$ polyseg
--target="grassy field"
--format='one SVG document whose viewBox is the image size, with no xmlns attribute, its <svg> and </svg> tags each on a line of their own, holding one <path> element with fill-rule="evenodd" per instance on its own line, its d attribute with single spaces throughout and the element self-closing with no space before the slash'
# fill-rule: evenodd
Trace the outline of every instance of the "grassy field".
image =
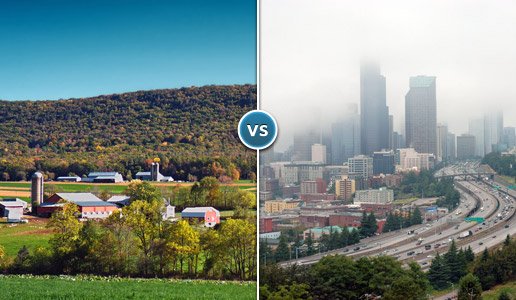
<svg viewBox="0 0 516 300">
<path fill-rule="evenodd" d="M 106 190 L 111 194 L 122 194 L 129 183 L 109 184 L 76 183 L 50 182 L 45 182 L 46 186 L 51 185 L 55 186 L 58 191 L 67 193 L 76 192 L 86 192 L 99 193 Z M 9 197 L 16 197 L 29 202 L 30 200 L 30 182 L 0 182 L 0 198 Z M 229 188 L 232 186 L 236 186 L 240 189 L 247 190 L 255 194 L 256 194 L 256 183 L 251 182 L 251 180 L 239 180 L 232 184 L 221 184 L 221 190 Z M 154 183 L 152 184 L 158 186 L 163 194 L 169 194 L 177 186 L 189 186 L 194 183 L 189 182 L 172 182 L 168 183 Z"/>
<path fill-rule="evenodd" d="M 513 177 L 501 175 L 500 177 L 503 177 L 501 178 L 513 184 L 515 184 L 515 178 Z"/>
<path fill-rule="evenodd" d="M 125 279 L 90 277 L 57 277 L 43 276 L 24 278 L 19 276 L 13 277 L 0 277 L 0 299 L 15 299 L 34 300 L 59 299 L 86 300 L 107 299 L 111 300 L 132 299 L 152 300 L 159 299 L 197 300 L 202 299 L 256 299 L 256 282 L 234 282 L 212 281 L 182 280 L 136 279 Z"/>
<path fill-rule="evenodd" d="M 496 286 L 490 290 L 483 293 L 482 295 L 484 300 L 497 300 L 500 294 L 504 292 L 508 293 L 508 294 L 512 300 L 516 295 L 516 282 L 512 281 L 503 285 Z"/>
<path fill-rule="evenodd" d="M 393 204 L 397 205 L 400 204 L 407 204 L 412 202 L 418 200 L 418 198 L 410 198 L 406 199 L 402 199 L 394 201 Z"/>
<path fill-rule="evenodd" d="M 6 223 L 5 218 L 0 220 L 0 245 L 4 246 L 8 256 L 12 257 L 16 256 L 18 252 L 24 245 L 31 250 L 38 246 L 47 247 L 52 230 L 45 227 L 47 220 L 45 219 L 29 219 L 29 223 L 25 224 L 10 224 Z"/>
</svg>

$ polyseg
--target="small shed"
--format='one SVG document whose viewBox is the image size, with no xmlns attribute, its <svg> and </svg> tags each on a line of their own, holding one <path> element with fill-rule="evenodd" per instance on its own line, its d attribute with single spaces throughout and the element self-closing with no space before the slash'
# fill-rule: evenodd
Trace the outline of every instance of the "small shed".
<svg viewBox="0 0 516 300">
<path fill-rule="evenodd" d="M 189 207 L 191 208 L 186 208 L 182 211 L 181 216 L 182 219 L 185 219 L 191 222 L 198 221 L 196 222 L 203 223 L 205 227 L 214 227 L 215 225 L 220 223 L 220 212 L 212 207 Z"/>
<path fill-rule="evenodd" d="M 57 181 L 62 182 L 79 182 L 81 181 L 81 177 L 77 176 L 59 176 L 57 179 Z"/>
<path fill-rule="evenodd" d="M 0 217 L 6 217 L 8 222 L 20 222 L 23 216 L 23 212 L 27 207 L 27 202 L 24 201 L 18 198 L 5 198 L 0 201 Z"/>
</svg>

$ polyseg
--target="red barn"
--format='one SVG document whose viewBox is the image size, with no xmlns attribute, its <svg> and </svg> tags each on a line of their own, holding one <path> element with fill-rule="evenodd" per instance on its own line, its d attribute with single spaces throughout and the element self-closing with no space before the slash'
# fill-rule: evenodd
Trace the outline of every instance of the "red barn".
<svg viewBox="0 0 516 300">
<path fill-rule="evenodd" d="M 37 207 L 37 214 L 46 217 L 50 217 L 54 211 L 65 205 L 62 203 L 57 203 L 62 199 L 77 205 L 82 218 L 106 218 L 118 207 L 114 204 L 103 201 L 91 193 L 56 193 Z"/>
<path fill-rule="evenodd" d="M 204 222 L 205 227 L 214 227 L 215 225 L 220 223 L 220 212 L 212 207 L 189 207 L 191 208 L 186 208 L 182 211 L 181 215 L 182 219 L 186 219 L 191 222 L 196 221 L 200 223 Z"/>
</svg>

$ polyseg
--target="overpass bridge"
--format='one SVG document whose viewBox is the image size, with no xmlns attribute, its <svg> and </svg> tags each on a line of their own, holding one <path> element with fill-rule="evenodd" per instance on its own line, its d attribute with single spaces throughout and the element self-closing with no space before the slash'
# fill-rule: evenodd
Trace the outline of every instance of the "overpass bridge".
<svg viewBox="0 0 516 300">
<path fill-rule="evenodd" d="M 434 173 L 434 177 L 438 179 L 442 178 L 446 178 L 463 177 L 465 181 L 466 180 L 468 176 L 479 179 L 479 180 L 483 178 L 487 177 L 492 180 L 494 177 L 495 173 L 491 172 L 463 172 L 459 173 L 442 175 L 435 175 Z"/>
</svg>

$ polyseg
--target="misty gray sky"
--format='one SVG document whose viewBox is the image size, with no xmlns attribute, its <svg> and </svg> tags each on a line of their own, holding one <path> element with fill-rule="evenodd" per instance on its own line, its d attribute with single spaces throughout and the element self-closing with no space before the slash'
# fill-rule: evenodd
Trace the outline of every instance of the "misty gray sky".
<svg viewBox="0 0 516 300">
<path fill-rule="evenodd" d="M 504 113 L 504 126 L 516 126 L 516 1 L 372 1 L 260 0 L 260 108 L 271 113 L 278 122 L 279 134 L 275 144 L 276 151 L 282 151 L 292 143 L 292 135 L 298 129 L 309 127 L 311 121 L 320 120 L 329 124 L 345 113 L 345 103 L 360 103 L 359 75 L 361 59 L 377 60 L 387 83 L 387 103 L 394 118 L 394 130 L 404 132 L 405 106 L 405 96 L 409 89 L 409 77 L 420 75 L 437 76 L 437 122 L 448 124 L 449 131 L 457 135 L 467 132 L 469 118 L 480 116 L 488 109 L 502 109 Z"/>
</svg>

